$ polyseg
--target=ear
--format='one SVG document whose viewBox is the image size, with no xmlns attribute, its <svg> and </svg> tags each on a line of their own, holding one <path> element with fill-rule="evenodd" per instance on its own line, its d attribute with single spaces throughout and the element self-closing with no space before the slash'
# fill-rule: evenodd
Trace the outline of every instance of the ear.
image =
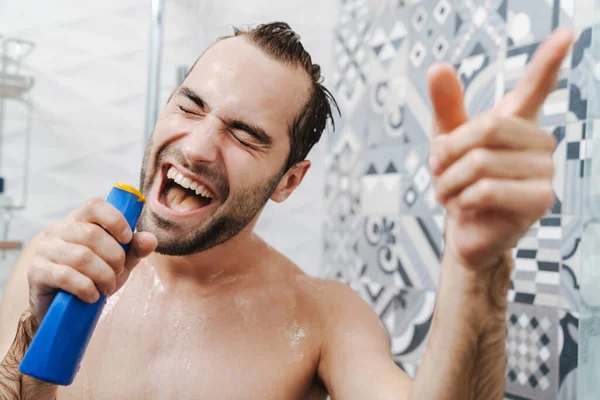
<svg viewBox="0 0 600 400">
<path fill-rule="evenodd" d="M 287 199 L 296 188 L 302 181 L 311 164 L 310 160 L 303 160 L 290 168 L 281 179 L 277 187 L 271 196 L 271 200 L 278 202 L 282 202 Z"/>
</svg>

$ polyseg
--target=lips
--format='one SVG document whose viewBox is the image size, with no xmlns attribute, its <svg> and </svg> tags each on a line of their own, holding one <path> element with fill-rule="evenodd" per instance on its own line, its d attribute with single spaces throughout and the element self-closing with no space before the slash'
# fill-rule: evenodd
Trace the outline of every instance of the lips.
<svg viewBox="0 0 600 400">
<path fill-rule="evenodd" d="M 188 189 L 194 192 L 198 196 L 203 197 L 207 199 L 213 199 L 215 196 L 209 188 L 205 185 L 192 178 L 188 177 L 183 174 L 175 167 L 171 166 L 168 170 L 167 174 L 167 178 L 173 181 L 185 189 Z"/>
<path fill-rule="evenodd" d="M 171 219 L 176 219 L 187 218 L 209 212 L 217 203 L 217 197 L 211 187 L 204 181 L 188 173 L 185 169 L 168 164 L 161 169 L 162 177 L 160 184 L 153 196 L 152 207 L 154 211 Z"/>
</svg>

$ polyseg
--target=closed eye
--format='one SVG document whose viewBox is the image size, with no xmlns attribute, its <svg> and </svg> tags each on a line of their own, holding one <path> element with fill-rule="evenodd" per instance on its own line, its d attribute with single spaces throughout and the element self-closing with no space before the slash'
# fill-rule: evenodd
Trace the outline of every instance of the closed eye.
<svg viewBox="0 0 600 400">
<path fill-rule="evenodd" d="M 179 109 L 183 112 L 189 114 L 200 116 L 202 114 L 195 112 L 194 112 L 188 109 L 183 107 L 184 106 L 179 106 Z"/>
<path fill-rule="evenodd" d="M 229 132 L 239 143 L 245 147 L 252 149 L 253 149 L 256 147 L 251 144 L 240 138 L 240 133 L 235 132 L 231 130 L 229 130 Z"/>
</svg>

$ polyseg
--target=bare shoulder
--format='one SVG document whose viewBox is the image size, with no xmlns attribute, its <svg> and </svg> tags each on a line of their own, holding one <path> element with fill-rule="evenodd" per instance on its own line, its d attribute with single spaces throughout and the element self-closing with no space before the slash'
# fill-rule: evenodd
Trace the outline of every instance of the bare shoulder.
<svg viewBox="0 0 600 400">
<path fill-rule="evenodd" d="M 342 282 L 312 277 L 300 273 L 296 278 L 297 284 L 303 294 L 309 301 L 314 308 L 314 313 L 318 315 L 323 329 L 330 335 L 336 335 L 343 331 L 355 335 L 365 335 L 387 342 L 387 334 L 379 318 L 369 305 L 351 288 Z"/>
<path fill-rule="evenodd" d="M 333 310 L 337 308 L 344 308 L 356 306 L 368 306 L 353 289 L 342 282 L 334 280 L 314 277 L 302 273 L 296 275 L 296 281 L 299 288 L 308 295 L 312 296 L 318 301 L 318 305 L 323 308 L 329 310 Z"/>
<path fill-rule="evenodd" d="M 351 288 L 342 282 L 310 276 L 305 273 L 291 261 L 278 253 L 275 259 L 277 266 L 278 274 L 283 274 L 286 290 L 293 290 L 305 316 L 314 324 L 318 324 L 324 340 L 333 340 L 341 334 L 368 339 L 384 346 L 388 345 L 388 337 L 384 327 L 379 318 L 369 305 Z"/>
</svg>

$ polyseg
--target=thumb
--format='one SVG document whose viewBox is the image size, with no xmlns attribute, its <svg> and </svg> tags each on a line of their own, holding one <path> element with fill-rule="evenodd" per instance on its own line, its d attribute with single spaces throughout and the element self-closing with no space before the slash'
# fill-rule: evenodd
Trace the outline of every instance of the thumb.
<svg viewBox="0 0 600 400">
<path fill-rule="evenodd" d="M 157 248 L 157 239 L 154 234 L 147 232 L 135 232 L 132 240 L 130 243 L 130 247 L 127 253 L 125 264 L 125 269 L 131 270 L 138 264 L 140 260 L 151 254 Z"/>
<path fill-rule="evenodd" d="M 431 67 L 428 72 L 429 91 L 434 113 L 434 125 L 435 135 L 442 133 L 449 133 L 467 121 L 468 117 L 464 107 L 463 98 L 463 93 L 461 85 L 452 66 L 445 64 L 438 64 Z"/>
</svg>

